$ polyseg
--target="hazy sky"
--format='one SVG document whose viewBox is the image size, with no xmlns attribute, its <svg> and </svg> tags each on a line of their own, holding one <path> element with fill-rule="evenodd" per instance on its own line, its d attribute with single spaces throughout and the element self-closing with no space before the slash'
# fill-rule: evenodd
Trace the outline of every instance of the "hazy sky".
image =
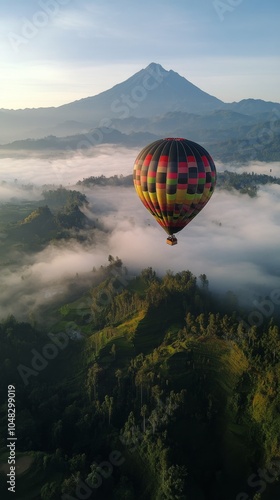
<svg viewBox="0 0 280 500">
<path fill-rule="evenodd" d="M 280 5 L 279 0 L 174 0 L 143 0 L 139 2 L 124 0 L 14 0 L 10 2 L 1 0 L 0 39 L 0 108 L 14 108 L 57 106 L 78 99 L 99 93 L 124 80 L 152 62 L 160 63 L 166 70 L 173 69 L 207 92 L 227 102 L 237 101 L 250 97 L 279 102 L 280 74 L 279 50 L 280 46 L 279 27 Z"/>
</svg>

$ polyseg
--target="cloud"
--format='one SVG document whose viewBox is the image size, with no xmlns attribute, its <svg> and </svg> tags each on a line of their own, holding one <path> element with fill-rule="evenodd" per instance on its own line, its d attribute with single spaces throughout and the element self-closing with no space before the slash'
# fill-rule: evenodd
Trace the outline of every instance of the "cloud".
<svg viewBox="0 0 280 500">
<path fill-rule="evenodd" d="M 15 178 L 24 183 L 30 183 L 40 186 L 46 184 L 62 184 L 66 186 L 72 185 L 84 178 L 102 175 L 108 176 L 116 174 L 128 175 L 132 172 L 135 159 L 139 151 L 138 149 L 129 149 L 112 145 L 100 145 L 86 151 L 86 154 L 77 150 L 69 151 L 67 155 L 63 155 L 60 157 L 51 157 L 50 153 L 47 158 L 40 158 L 39 154 L 33 156 L 28 152 L 17 152 L 19 157 L 9 158 L 0 158 L 0 181 L 13 182 Z"/>
<path fill-rule="evenodd" d="M 121 215 L 121 203 L 117 215 L 118 219 L 109 241 L 112 250 L 121 256 L 128 266 L 136 266 L 143 267 L 151 265 L 160 272 L 170 269 L 176 271 L 188 268 L 195 274 L 206 273 L 213 287 L 227 290 L 247 287 L 251 289 L 260 286 L 264 288 L 275 287 L 279 284 L 280 268 L 279 252 L 280 242 L 279 222 L 275 222 L 278 216 L 280 207 L 280 186 L 262 189 L 257 199 L 252 199 L 244 195 L 228 193 L 217 190 L 207 206 L 178 236 L 178 246 L 170 247 L 165 244 L 165 235 L 161 228 L 151 220 L 148 226 L 148 216 L 140 214 L 142 219 L 138 219 L 140 209 L 136 208 L 136 222 L 131 222 L 128 228 L 129 220 L 124 221 Z"/>
<path fill-rule="evenodd" d="M 95 283 L 92 268 L 107 264 L 109 255 L 118 256 L 133 274 L 150 265 L 161 275 L 168 269 L 177 272 L 187 268 L 197 276 L 204 272 L 207 276 L 212 290 L 225 292 L 231 290 L 250 301 L 256 294 L 263 295 L 279 287 L 280 267 L 279 249 L 280 245 L 279 217 L 280 207 L 280 186 L 268 184 L 260 187 L 256 199 L 234 191 L 230 192 L 217 190 L 205 208 L 178 236 L 178 245 L 172 248 L 165 243 L 166 235 L 140 202 L 133 187 L 117 188 L 95 186 L 91 189 L 83 189 L 90 203 L 85 211 L 88 216 L 101 222 L 107 231 L 94 234 L 88 233 L 89 237 L 87 244 L 68 241 L 50 245 L 40 253 L 29 255 L 19 255 L 17 265 L 0 267 L 1 290 L 0 295 L 0 317 L 15 312 L 23 316 L 31 311 L 35 311 L 48 303 L 62 303 L 76 287 L 76 294 L 81 288 Z M 136 150 L 103 145 L 95 149 L 95 155 L 91 157 L 75 156 L 68 159 L 16 159 L 4 160 L 8 168 L 4 174 L 10 178 L 18 177 L 18 183 L 35 181 L 38 185 L 34 190 L 34 197 L 40 190 L 40 183 L 57 183 L 81 190 L 82 186 L 74 186 L 77 180 L 93 175 L 130 174 L 137 154 Z M 239 167 L 238 172 L 251 168 L 256 172 L 268 172 L 272 168 L 274 175 L 279 174 L 279 163 L 267 164 L 255 163 L 249 166 Z M 13 183 L 10 187 L 0 186 L 0 196 L 6 191 L 6 200 L 10 196 L 21 197 L 21 190 Z M 228 170 L 234 169 L 227 165 Z"/>
<path fill-rule="evenodd" d="M 0 300 L 0 318 L 12 314 L 24 319 L 29 319 L 31 313 L 40 317 L 41 311 L 50 306 L 59 307 L 64 301 L 76 299 L 84 291 L 94 283 L 95 276 L 92 271 L 94 267 L 99 268 L 104 262 L 104 249 L 101 244 L 93 253 L 93 247 L 83 246 L 74 241 L 69 241 L 54 245 L 50 245 L 45 249 L 35 255 L 25 256 L 19 255 L 21 260 L 19 265 L 6 266 L 0 270 L 1 281 Z M 43 321 L 47 322 L 46 316 Z"/>
<path fill-rule="evenodd" d="M 87 12 L 82 13 L 78 10 L 72 10 L 68 10 L 63 12 L 63 16 L 57 16 L 53 21 L 53 26 L 59 29 L 72 31 L 75 32 L 82 33 L 83 30 L 91 30 L 95 31 L 99 26 L 92 21 L 89 17 Z"/>
<path fill-rule="evenodd" d="M 8 183 L 4 181 L 0 185 L 0 207 L 3 202 L 17 202 L 27 200 L 25 201 L 35 200 L 39 200 L 42 198 L 41 194 L 42 190 L 30 184 L 28 185 L 22 185 L 18 184 L 16 179 L 13 180 L 15 181 Z"/>
<path fill-rule="evenodd" d="M 100 204 L 103 212 L 102 221 L 110 231 L 108 239 L 108 253 L 119 256 L 130 269 L 138 270 L 151 265 L 158 273 L 164 273 L 168 268 L 176 272 L 187 268 L 197 275 L 206 273 L 213 289 L 226 291 L 233 290 L 245 294 L 270 290 L 279 286 L 280 266 L 279 252 L 280 242 L 279 220 L 280 200 L 280 186 L 276 185 L 261 186 L 257 199 L 236 192 L 216 191 L 206 207 L 178 236 L 178 246 L 172 247 L 165 244 L 166 235 L 143 206 L 136 196 L 133 188 L 120 188 L 116 189 L 104 188 L 87 193 L 92 205 L 92 210 Z M 268 167 L 263 165 L 264 170 Z"/>
</svg>

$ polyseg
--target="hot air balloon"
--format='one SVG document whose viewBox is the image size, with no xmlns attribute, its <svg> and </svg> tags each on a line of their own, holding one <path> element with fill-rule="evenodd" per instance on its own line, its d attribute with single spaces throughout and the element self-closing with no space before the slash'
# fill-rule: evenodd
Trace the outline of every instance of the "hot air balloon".
<svg viewBox="0 0 280 500">
<path fill-rule="evenodd" d="M 213 193 L 216 182 L 216 170 L 214 162 L 209 153 L 199 144 L 183 138 L 167 138 L 153 142 L 142 149 L 135 161 L 133 175 L 134 184 L 137 194 L 146 208 L 169 236 L 166 241 L 170 245 L 177 245 L 177 239 L 174 235 L 183 229 L 206 205 Z"/>
</svg>

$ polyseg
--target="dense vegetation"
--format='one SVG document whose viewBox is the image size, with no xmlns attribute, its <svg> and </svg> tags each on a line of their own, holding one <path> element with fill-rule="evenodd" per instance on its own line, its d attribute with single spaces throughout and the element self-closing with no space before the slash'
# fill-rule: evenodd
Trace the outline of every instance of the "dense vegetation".
<svg viewBox="0 0 280 500">
<path fill-rule="evenodd" d="M 228 190 L 236 190 L 243 194 L 247 194 L 252 197 L 257 196 L 258 186 L 269 184 L 280 184 L 280 178 L 271 175 L 251 173 L 238 173 L 225 170 L 224 172 L 220 172 L 217 177 L 217 188 Z M 95 186 L 112 186 L 116 187 L 120 186 L 129 187 L 133 185 L 133 176 L 129 175 L 125 176 L 121 175 L 115 175 L 108 177 L 102 175 L 98 176 L 92 176 L 76 183 L 79 187 L 83 186 L 91 188 Z"/>
<path fill-rule="evenodd" d="M 131 187 L 133 184 L 133 175 L 116 175 L 116 174 L 109 177 L 104 176 L 106 175 L 95 176 L 91 176 L 87 178 L 83 179 L 83 181 L 78 181 L 77 184 L 79 186 L 93 187 L 94 186 L 118 186 Z"/>
<path fill-rule="evenodd" d="M 86 237 L 80 233 L 83 228 L 95 227 L 97 225 L 88 219 L 81 210 L 81 206 L 86 206 L 88 202 L 85 195 L 75 190 L 70 190 L 63 188 L 42 191 L 42 202 L 3 203 L 0 207 L 0 212 L 1 254 L 10 256 L 12 247 L 18 250 L 38 251 L 51 241 L 64 239 L 68 239 L 74 236 L 77 240 Z"/>
<path fill-rule="evenodd" d="M 239 173 L 231 172 L 226 170 L 226 171 L 219 173 L 217 181 L 217 187 L 228 190 L 230 191 L 234 189 L 238 191 L 242 194 L 247 194 L 252 197 L 254 197 L 257 195 L 258 187 L 268 184 L 280 184 L 280 178 L 270 175 L 265 174 L 247 173 L 237 174 Z"/>
<path fill-rule="evenodd" d="M 231 292 L 219 299 L 209 292 L 207 278 L 203 273 L 198 279 L 186 270 L 176 274 L 169 271 L 160 279 L 150 267 L 131 279 L 120 259 L 109 256 L 109 266 L 92 271 L 90 282 L 96 284 L 82 296 L 76 280 L 75 302 L 66 303 L 54 310 L 46 309 L 42 324 L 21 322 L 11 315 L 0 323 L 0 389 L 2 405 L 0 409 L 0 497 L 6 499 L 7 433 L 7 385 L 14 384 L 16 388 L 16 420 L 18 477 L 16 498 L 20 500 L 66 500 L 86 498 L 121 500 L 145 499 L 214 500 L 273 500 L 279 497 L 280 489 L 277 479 L 280 474 L 280 399 L 278 390 L 280 378 L 279 294 L 266 298 L 259 306 L 257 316 L 239 307 L 237 298 Z M 86 196 L 79 191 L 60 188 L 44 190 L 41 202 L 8 203 L 1 205 L 0 218 L 1 254 L 11 263 L 13 249 L 17 260 L 20 250 L 38 251 L 51 241 L 74 238 L 82 241 L 101 229 L 97 222 L 89 221 L 81 209 L 87 204 Z M 238 174 L 226 171 L 218 175 L 218 188 L 257 196 L 259 186 L 269 183 L 279 184 L 279 179 L 268 175 Z M 101 186 L 132 186 L 132 176 L 112 176 L 108 178 L 102 175 L 78 182 L 79 189 Z"/>
<path fill-rule="evenodd" d="M 131 278 L 119 258 L 109 257 L 109 265 L 96 271 L 96 285 L 78 300 L 60 307 L 59 316 L 50 333 L 10 317 L 0 323 L 0 351 L 1 400 L 5 401 L 8 384 L 15 384 L 17 405 L 16 424 L 18 461 L 32 460 L 32 465 L 17 478 L 17 499 L 22 500 L 66 500 L 86 498 L 126 500 L 140 499 L 241 500 L 270 500 L 279 498 L 280 489 L 276 479 L 280 474 L 280 398 L 278 389 L 280 376 L 279 296 L 275 294 L 260 305 L 266 312 L 256 326 L 249 311 L 242 310 L 232 292 L 219 299 L 209 292 L 207 276 L 203 274 L 197 279 L 190 271 L 185 270 L 176 274 L 169 271 L 160 279 L 151 268 L 144 269 L 139 276 Z M 4 464 L 7 457 L 5 436 L 7 405 L 3 403 L 1 409 L 1 459 Z M 5 499 L 6 477 L 0 473 L 0 494 Z"/>
</svg>

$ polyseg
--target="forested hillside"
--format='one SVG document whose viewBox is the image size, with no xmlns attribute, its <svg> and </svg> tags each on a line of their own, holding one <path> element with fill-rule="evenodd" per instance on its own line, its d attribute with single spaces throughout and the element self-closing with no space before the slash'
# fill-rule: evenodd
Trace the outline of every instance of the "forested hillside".
<svg viewBox="0 0 280 500">
<path fill-rule="evenodd" d="M 247 194 L 252 197 L 256 196 L 259 186 L 270 184 L 280 184 L 280 178 L 272 175 L 251 173 L 238 173 L 226 170 L 218 174 L 217 179 L 217 188 L 229 191 L 234 190 L 238 191 L 242 194 Z M 133 183 L 133 176 L 129 175 L 125 176 L 121 175 L 120 176 L 116 175 L 109 177 L 102 175 L 100 176 L 92 176 L 83 180 L 78 182 L 77 185 L 80 189 L 82 186 L 92 188 L 96 186 L 105 186 L 120 187 L 118 186 L 130 187 Z"/>
<path fill-rule="evenodd" d="M 85 228 L 92 228 L 96 227 L 96 223 L 88 219 L 81 210 L 82 206 L 87 206 L 88 202 L 85 195 L 76 190 L 69 190 L 61 187 L 56 189 L 42 191 L 42 202 L 11 202 L 0 205 L 0 231 L 2 231 L 2 237 L 0 253 L 7 258 L 11 253 L 12 248 L 23 251 L 38 251 L 52 241 L 74 238 L 82 240 L 86 237 L 81 231 Z"/>
<path fill-rule="evenodd" d="M 132 277 L 119 259 L 109 256 L 109 265 L 96 271 L 96 285 L 73 303 L 66 304 L 53 314 L 56 320 L 51 329 L 19 322 L 10 316 L 0 324 L 1 347 L 0 362 L 3 392 L 0 397 L 5 401 L 7 385 L 12 384 L 16 387 L 16 416 L 17 458 L 21 473 L 17 478 L 17 499 L 22 500 L 65 500 L 85 498 L 131 500 L 135 499 L 238 500 L 269 500 L 279 498 L 280 453 L 279 440 L 280 423 L 278 390 L 280 374 L 279 297 L 276 291 L 260 303 L 258 321 L 254 321 L 251 312 L 239 306 L 237 297 L 231 293 L 219 298 L 210 293 L 207 276 L 203 274 L 198 278 L 187 270 L 174 274 L 169 271 L 160 279 L 151 268 L 146 268 L 137 276 Z M 1 471 L 5 471 L 7 456 L 5 436 L 7 407 L 5 402 L 1 407 Z M 0 491 L 3 496 L 6 491 L 6 476 L 0 473 Z"/>
</svg>

